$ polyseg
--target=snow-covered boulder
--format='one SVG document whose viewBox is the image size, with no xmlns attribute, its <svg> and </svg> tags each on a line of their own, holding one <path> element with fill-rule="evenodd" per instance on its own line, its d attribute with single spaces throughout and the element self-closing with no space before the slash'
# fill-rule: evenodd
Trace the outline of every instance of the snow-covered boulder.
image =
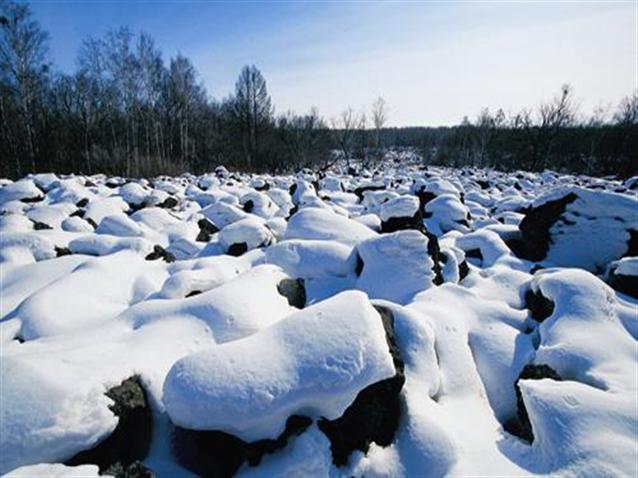
<svg viewBox="0 0 638 478">
<path fill-rule="evenodd" d="M 334 240 L 342 243 L 346 245 L 353 246 L 366 239 L 376 236 L 376 233 L 364 225 L 332 212 L 325 210 L 313 208 L 305 208 L 292 216 L 288 224 L 285 236 L 285 239 L 330 240 Z"/>
<path fill-rule="evenodd" d="M 222 229 L 219 234 L 219 238 L 220 242 L 227 252 L 229 254 L 237 256 L 254 249 L 267 246 L 274 242 L 274 237 L 271 230 L 261 221 L 253 216 L 242 219 L 227 226 Z"/>
<path fill-rule="evenodd" d="M 562 188 L 537 198 L 519 226 L 522 235 L 521 239 L 510 244 L 514 251 L 521 257 L 536 261 L 545 261 L 551 264 L 564 267 L 578 267 L 591 271 L 603 272 L 609 263 L 622 257 L 638 255 L 638 226 L 636 222 L 636 212 L 638 208 L 638 199 L 619 194 L 575 188 Z"/>
<path fill-rule="evenodd" d="M 363 264 L 360 276 L 357 282 L 357 288 L 366 292 L 370 297 L 386 299 L 399 303 L 407 303 L 414 295 L 440 281 L 439 265 L 432 258 L 429 253 L 430 239 L 418 231 L 408 230 L 383 235 L 379 237 L 370 239 L 359 244 L 357 250 Z"/>
<path fill-rule="evenodd" d="M 361 389 L 378 381 L 392 377 L 395 373 L 381 318 L 362 293 L 353 291 L 343 293 L 297 313 L 255 335 L 191 355 L 177 362 L 168 374 L 164 387 L 164 403 L 172 421 L 181 427 L 197 430 L 220 430 L 250 441 L 280 436 L 289 416 L 300 413 L 312 417 L 339 418 L 354 400 Z"/>
</svg>

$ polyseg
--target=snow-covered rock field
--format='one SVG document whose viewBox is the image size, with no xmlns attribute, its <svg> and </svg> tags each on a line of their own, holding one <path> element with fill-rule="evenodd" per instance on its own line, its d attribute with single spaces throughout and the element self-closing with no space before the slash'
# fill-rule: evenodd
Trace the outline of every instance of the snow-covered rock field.
<svg viewBox="0 0 638 478">
<path fill-rule="evenodd" d="M 117 177 L 36 175 L 0 183 L 0 474 L 12 477 L 181 476 L 332 477 L 547 476 L 638 476 L 638 179 L 623 181 L 553 173 L 514 173 L 392 164 L 377 172 L 336 167 L 326 173 L 303 172 L 293 177 L 231 173 L 221 166 L 208 175 L 129 180 Z"/>
</svg>

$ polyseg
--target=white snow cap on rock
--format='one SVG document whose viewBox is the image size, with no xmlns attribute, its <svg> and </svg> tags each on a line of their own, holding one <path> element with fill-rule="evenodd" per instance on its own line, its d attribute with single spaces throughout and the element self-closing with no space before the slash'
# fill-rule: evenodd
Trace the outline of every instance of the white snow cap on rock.
<svg viewBox="0 0 638 478">
<path fill-rule="evenodd" d="M 164 387 L 164 403 L 173 422 L 182 427 L 199 430 L 222 430 L 248 441 L 277 437 L 284 429 L 287 418 L 294 413 L 315 417 L 338 418 L 353 401 L 361 389 L 395 374 L 381 318 L 362 292 L 350 291 L 341 294 L 289 316 L 279 323 L 245 339 L 214 347 L 187 357 L 177 362 L 168 374 Z"/>
<path fill-rule="evenodd" d="M 418 212 L 420 205 L 418 198 L 411 195 L 404 195 L 390 200 L 382 204 L 380 208 L 380 217 L 383 222 L 387 221 L 392 218 L 405 218 L 403 217 L 411 218 Z"/>
<path fill-rule="evenodd" d="M 430 287 L 435 274 L 432 269 L 434 264 L 428 253 L 428 238 L 419 231 L 411 230 L 404 230 L 370 239 L 361 243 L 357 247 L 358 253 L 363 261 L 364 266 L 357 283 L 357 288 L 366 292 L 372 298 L 386 299 L 399 303 L 407 303 L 417 293 Z"/>
</svg>

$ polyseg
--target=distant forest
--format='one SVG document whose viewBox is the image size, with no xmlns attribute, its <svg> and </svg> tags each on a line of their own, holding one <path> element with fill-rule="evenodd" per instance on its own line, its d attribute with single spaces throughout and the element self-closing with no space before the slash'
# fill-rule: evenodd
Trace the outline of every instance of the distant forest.
<svg viewBox="0 0 638 478">
<path fill-rule="evenodd" d="M 388 147 L 414 148 L 427 164 L 488 167 L 506 171 L 520 169 L 536 171 L 548 168 L 592 175 L 614 175 L 626 177 L 638 174 L 638 93 L 633 92 L 612 110 L 601 110 L 586 119 L 578 114 L 571 87 L 564 84 L 557 96 L 538 106 L 512 115 L 485 109 L 474 120 L 465 119 L 456 127 L 387 128 L 388 108 L 382 98 L 377 99 L 366 114 L 348 107 L 337 117 L 325 121 L 314 107 L 307 114 L 276 113 L 264 76 L 254 65 L 242 68 L 232 94 L 218 100 L 208 94 L 192 62 L 181 54 L 166 61 L 152 38 L 145 33 L 135 34 L 127 28 L 113 29 L 101 38 L 86 38 L 77 53 L 77 69 L 72 75 L 54 70 L 48 47 L 49 35 L 34 19 L 28 4 L 0 0 L 0 176 L 17 178 L 32 172 L 105 173 L 132 177 L 207 171 L 221 164 L 236 169 L 250 171 L 291 172 L 302 168 L 325 169 L 337 158 L 355 159 L 366 167 L 380 167 Z"/>
</svg>

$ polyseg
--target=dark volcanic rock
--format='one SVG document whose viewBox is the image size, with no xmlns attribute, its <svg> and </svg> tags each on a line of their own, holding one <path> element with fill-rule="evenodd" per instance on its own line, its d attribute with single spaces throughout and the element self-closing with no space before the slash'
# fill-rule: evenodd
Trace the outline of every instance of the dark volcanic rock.
<svg viewBox="0 0 638 478">
<path fill-rule="evenodd" d="M 30 220 L 32 221 L 34 230 L 49 230 L 53 229 L 52 227 L 47 224 L 38 221 Z"/>
<path fill-rule="evenodd" d="M 431 192 L 425 191 L 424 187 L 423 187 L 414 193 L 419 198 L 420 206 L 421 211 L 425 212 L 425 205 L 430 201 L 436 198 L 436 194 L 435 194 Z"/>
<path fill-rule="evenodd" d="M 553 302 L 542 295 L 540 291 L 535 291 L 530 287 L 525 294 L 525 307 L 530 310 L 533 319 L 539 322 L 543 322 L 547 318 L 553 313 L 555 306 Z"/>
<path fill-rule="evenodd" d="M 286 297 L 289 304 L 290 305 L 300 309 L 304 308 L 306 304 L 306 294 L 304 280 L 299 278 L 297 279 L 284 279 L 277 284 L 277 289 L 280 295 Z"/>
<path fill-rule="evenodd" d="M 155 474 L 140 461 L 136 461 L 127 466 L 124 466 L 120 463 L 112 464 L 104 473 L 104 475 L 111 476 L 115 478 L 154 478 Z"/>
<path fill-rule="evenodd" d="M 481 250 L 478 248 L 474 248 L 476 249 L 472 249 L 465 251 L 465 256 L 468 258 L 475 258 L 480 260 L 481 261 L 483 260 L 483 256 Z"/>
<path fill-rule="evenodd" d="M 233 256 L 238 257 L 244 254 L 248 250 L 247 243 L 243 242 L 241 243 L 232 244 L 228 249 L 227 254 Z"/>
<path fill-rule="evenodd" d="M 83 208 L 87 206 L 89 202 L 89 199 L 87 198 L 83 198 L 76 203 L 76 206 L 79 208 Z"/>
<path fill-rule="evenodd" d="M 157 203 L 157 207 L 168 209 L 172 209 L 178 205 L 178 200 L 171 196 L 169 196 L 162 202 L 158 204 Z"/>
<path fill-rule="evenodd" d="M 386 188 L 385 186 L 379 185 L 371 185 L 367 186 L 359 187 L 354 190 L 354 194 L 358 196 L 359 200 L 362 201 L 364 196 L 365 191 L 374 191 L 385 190 Z"/>
<path fill-rule="evenodd" d="M 24 203 L 33 203 L 42 201 L 44 198 L 44 196 L 34 196 L 36 197 L 25 198 L 21 198 L 20 201 Z"/>
<path fill-rule="evenodd" d="M 393 441 L 398 427 L 402 409 L 400 393 L 405 381 L 404 370 L 404 365 L 399 353 L 394 334 L 394 320 L 391 311 L 383 307 L 375 306 L 381 316 L 386 334 L 386 338 L 396 371 L 395 376 L 373 384 L 360 391 L 355 400 L 346 410 L 343 415 L 335 420 L 320 419 L 318 426 L 331 442 L 331 448 L 334 464 L 338 466 L 345 465 L 351 453 L 355 450 L 367 452 L 372 441 L 381 446 L 389 446 Z"/>
<path fill-rule="evenodd" d="M 246 212 L 251 213 L 254 208 L 254 202 L 251 200 L 247 200 L 243 206 L 243 210 Z"/>
<path fill-rule="evenodd" d="M 627 250 L 623 257 L 633 257 L 638 256 L 638 230 L 634 229 L 629 229 L 629 239 L 627 243 Z"/>
<path fill-rule="evenodd" d="M 355 272 L 358 278 L 360 276 L 363 271 L 365 264 L 363 260 L 359 254 L 357 252 L 356 259 L 356 263 Z"/>
<path fill-rule="evenodd" d="M 634 276 L 618 274 L 611 274 L 609 278 L 609 285 L 616 290 L 622 293 L 626 294 L 630 296 L 638 299 L 638 276 Z"/>
<path fill-rule="evenodd" d="M 551 239 L 549 230 L 559 219 L 564 212 L 567 205 L 575 201 L 578 197 L 573 193 L 569 193 L 563 197 L 553 201 L 549 201 L 539 207 L 529 209 L 525 212 L 525 216 L 519 226 L 522 236 L 519 242 L 511 241 L 507 243 L 515 254 L 519 257 L 533 261 L 540 261 L 544 259 L 549 249 Z"/>
<path fill-rule="evenodd" d="M 432 269 L 435 275 L 432 281 L 435 285 L 441 285 L 444 281 L 442 274 L 442 266 L 441 268 L 442 256 L 439 246 L 437 236 L 426 231 L 424 233 L 428 239 L 428 253 L 432 259 L 433 265 Z"/>
<path fill-rule="evenodd" d="M 214 224 L 206 218 L 201 218 L 197 223 L 200 229 L 197 238 L 196 236 L 196 241 L 203 242 L 207 242 L 210 240 L 210 236 L 218 232 L 219 232 L 219 228 Z"/>
<path fill-rule="evenodd" d="M 73 254 L 72 253 L 72 252 L 69 248 L 63 247 L 59 247 L 55 246 L 56 257 L 60 257 Z"/>
<path fill-rule="evenodd" d="M 522 396 L 518 382 L 522 379 L 527 379 L 538 380 L 546 378 L 561 381 L 562 377 L 553 369 L 550 366 L 543 364 L 538 365 L 534 364 L 528 364 L 522 370 L 515 384 L 515 391 L 517 399 L 517 416 L 509 420 L 504 426 L 505 430 L 514 435 L 530 443 L 534 442 L 534 437 L 532 427 L 529 418 Z"/>
<path fill-rule="evenodd" d="M 470 270 L 467 261 L 466 262 L 465 260 L 460 263 L 458 267 L 459 271 L 459 282 L 463 280 L 469 274 Z"/>
<path fill-rule="evenodd" d="M 620 263 L 612 263 L 609 267 L 606 276 L 606 280 L 609 285 L 617 291 L 635 298 L 638 298 L 638 275 L 624 274 L 618 272 Z M 632 269 L 627 268 L 624 272 L 628 272 Z M 632 260 L 638 261 L 638 258 L 632 258 Z"/>
<path fill-rule="evenodd" d="M 251 466 L 257 466 L 261 461 L 264 455 L 272 453 L 286 446 L 289 439 L 302 433 L 313 422 L 310 418 L 293 414 L 287 421 L 285 430 L 278 438 L 247 442 L 233 435 L 219 431 L 198 431 L 175 427 L 172 434 L 172 449 L 179 463 L 186 468 L 202 477 L 220 478 L 233 476 L 245 461 Z"/>
<path fill-rule="evenodd" d="M 84 219 L 95 229 L 99 226 L 97 224 L 92 218 L 88 217 Z"/>
<path fill-rule="evenodd" d="M 167 251 L 160 245 L 155 245 L 152 252 L 145 257 L 146 260 L 153 260 L 162 259 L 169 263 L 173 262 L 176 260 L 175 256 L 171 253 Z"/>
<path fill-rule="evenodd" d="M 139 377 L 133 377 L 124 381 L 121 385 L 114 387 L 107 391 L 106 395 L 115 402 L 109 409 L 118 417 L 118 424 L 113 432 L 105 439 L 91 449 L 80 452 L 66 462 L 67 465 L 76 466 L 82 464 L 95 464 L 103 471 L 112 466 L 118 464 L 123 467 L 127 467 L 136 461 L 143 460 L 149 452 L 152 435 L 152 413 L 145 391 L 140 382 Z M 144 475 L 129 475 L 133 476 L 146 476 Z"/>
<path fill-rule="evenodd" d="M 425 230 L 423 223 L 423 213 L 419 210 L 411 217 L 393 217 L 381 223 L 381 233 L 389 233 L 401 230 L 412 229 L 421 231 Z"/>
</svg>

